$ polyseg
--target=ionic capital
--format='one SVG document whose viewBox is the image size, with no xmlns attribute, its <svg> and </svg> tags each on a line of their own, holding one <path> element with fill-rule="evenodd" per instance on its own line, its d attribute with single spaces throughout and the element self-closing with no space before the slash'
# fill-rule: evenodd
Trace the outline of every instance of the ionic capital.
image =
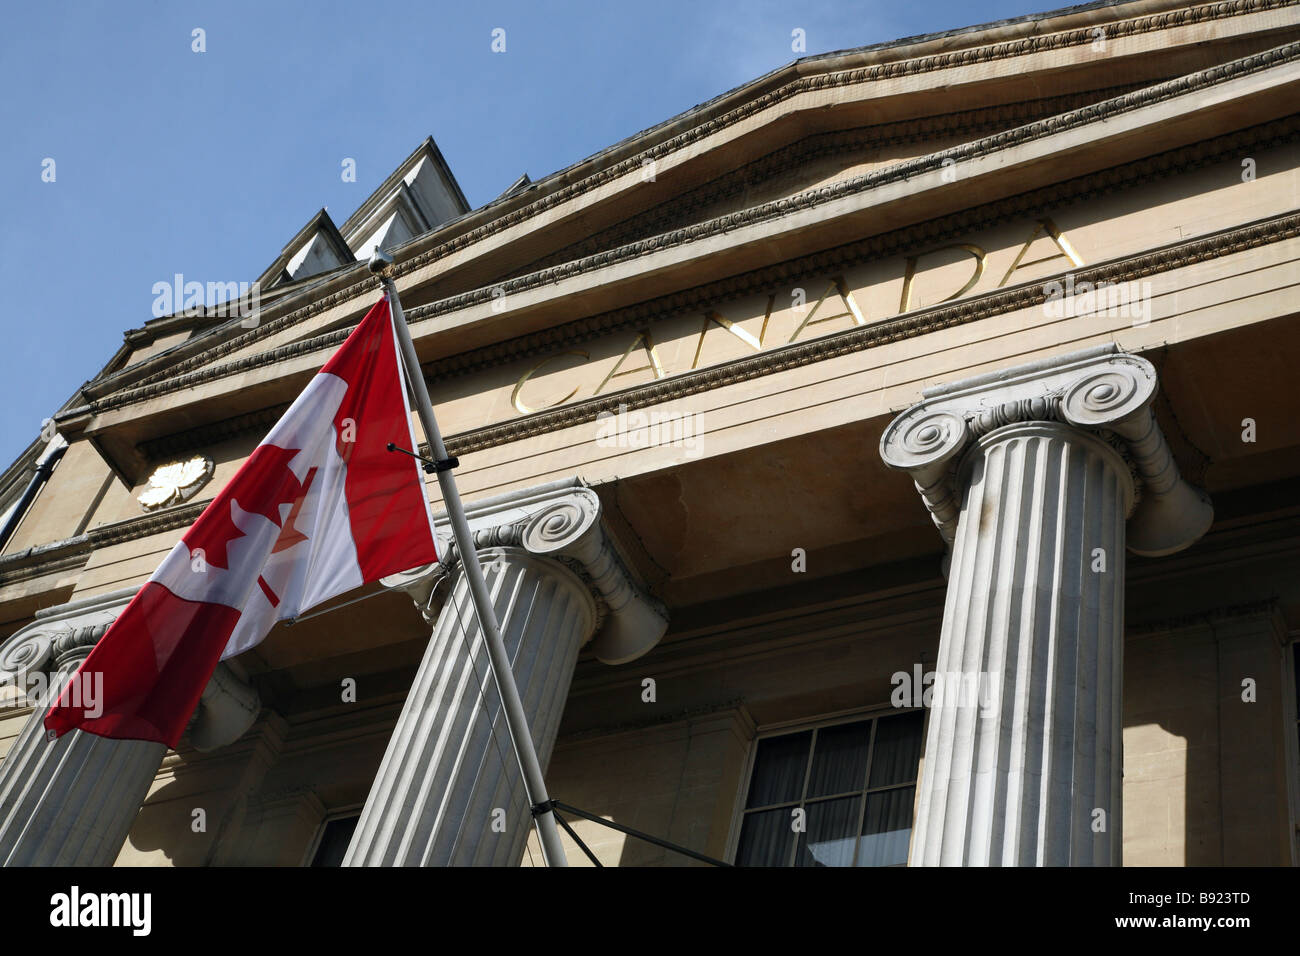
<svg viewBox="0 0 1300 956">
<path fill-rule="evenodd" d="M 22 681 L 28 675 L 39 673 L 51 676 L 57 671 L 72 671 L 77 667 L 135 594 L 136 589 L 131 588 L 38 611 L 34 622 L 21 629 L 0 643 L 0 684 Z"/>
<path fill-rule="evenodd" d="M 22 688 L 30 685 L 32 675 L 40 674 L 47 679 L 60 674 L 69 674 L 77 669 L 137 592 L 137 588 L 128 588 L 107 594 L 79 600 L 37 612 L 35 621 L 0 643 L 0 684 L 12 683 Z M 261 705 L 256 691 L 239 677 L 231 663 L 220 663 L 204 690 L 200 702 L 188 726 L 191 744 L 201 751 L 209 751 L 233 742 L 244 733 L 260 713 Z"/>
<path fill-rule="evenodd" d="M 518 549 L 535 556 L 558 561 L 577 573 L 590 589 L 597 606 L 599 623 L 591 646 L 598 659 L 612 665 L 634 660 L 649 651 L 665 633 L 668 623 L 667 609 L 647 592 L 629 570 L 603 520 L 603 510 L 599 495 L 578 480 L 569 480 L 512 493 L 468 506 L 467 515 L 477 550 Z M 437 615 L 437 585 L 459 566 L 460 557 L 444 518 L 438 521 L 440 560 L 435 564 L 382 579 L 383 585 L 408 591 L 432 625 Z"/>
<path fill-rule="evenodd" d="M 1193 544 L 1211 525 L 1214 513 L 1208 496 L 1183 480 L 1151 408 L 1157 389 L 1157 374 L 1150 362 L 1107 345 L 971 378 L 924 391 L 924 400 L 897 416 L 881 436 L 880 455 L 889 467 L 909 473 L 944 540 L 952 545 L 963 498 L 958 467 L 963 454 L 978 440 L 1005 426 L 1027 422 L 1056 422 L 1097 435 L 1119 451 L 1132 468 L 1136 503 L 1128 517 L 1127 544 L 1134 553 L 1152 556 L 1174 553 Z"/>
</svg>

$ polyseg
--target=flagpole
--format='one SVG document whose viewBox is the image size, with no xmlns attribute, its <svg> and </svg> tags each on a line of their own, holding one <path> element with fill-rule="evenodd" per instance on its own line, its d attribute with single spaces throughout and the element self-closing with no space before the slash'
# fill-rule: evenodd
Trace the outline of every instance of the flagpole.
<svg viewBox="0 0 1300 956">
<path fill-rule="evenodd" d="M 436 472 L 465 575 L 488 650 L 489 658 L 503 705 L 508 731 L 521 767 L 526 793 L 547 867 L 567 866 L 567 861 L 522 703 L 452 470 L 448 466 Z M 430 398 L 395 286 L 388 274 L 393 258 L 377 249 L 368 262 L 370 270 L 381 278 L 389 303 L 407 377 L 415 396 L 417 413 L 436 462 L 445 462 L 449 458 L 435 418 Z"/>
</svg>

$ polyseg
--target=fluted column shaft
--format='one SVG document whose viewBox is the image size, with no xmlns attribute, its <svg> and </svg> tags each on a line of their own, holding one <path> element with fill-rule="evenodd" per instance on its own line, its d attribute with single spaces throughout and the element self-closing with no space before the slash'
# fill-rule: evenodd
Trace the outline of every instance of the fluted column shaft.
<svg viewBox="0 0 1300 956">
<path fill-rule="evenodd" d="M 951 546 L 936 681 L 929 718 L 909 863 L 913 865 L 1118 865 L 1121 851 L 1123 610 L 1125 549 L 1155 557 L 1188 548 L 1212 525 L 1213 509 L 1207 495 L 1185 482 L 1154 416 L 1157 374 L 1151 363 L 1108 344 L 926 389 L 923 400 L 896 417 L 881 437 L 880 452 L 887 466 L 909 473 L 942 538 Z"/>
<path fill-rule="evenodd" d="M 487 651 L 464 575 L 457 568 L 451 572 L 451 592 L 441 611 L 345 858 L 344 866 L 377 865 L 441 866 L 517 864 L 523 852 L 532 824 L 521 776 L 491 673 Z M 513 546 L 481 550 L 485 575 L 543 770 L 551 755 L 580 647 L 594 634 L 598 611 L 588 585 L 563 563 Z"/>
<path fill-rule="evenodd" d="M 115 861 L 152 782 L 167 747 L 155 742 L 109 739 L 75 730 L 53 741 L 47 740 L 43 721 L 46 711 L 87 655 L 102 629 L 85 627 L 56 640 L 57 666 L 48 691 L 27 721 L 0 768 L 0 864 L 7 866 L 109 866 Z"/>
<path fill-rule="evenodd" d="M 134 592 L 133 588 L 39 612 L 36 622 L 0 643 L 0 679 L 14 682 L 20 689 L 46 687 L 0 766 L 0 866 L 109 866 L 115 862 L 167 749 L 157 742 L 110 739 L 76 730 L 49 741 L 43 721 L 49 708 Z M 220 664 L 206 688 L 188 730 L 190 744 L 200 751 L 217 749 L 239 738 L 261 711 L 257 693 L 241 681 L 229 664 Z M 80 674 L 76 690 L 90 706 L 102 689 L 102 675 Z"/>
<path fill-rule="evenodd" d="M 1035 422 L 1000 427 L 980 439 L 967 454 L 958 483 L 965 486 L 952 555 L 937 669 L 943 690 L 930 715 L 912 854 L 914 865 L 1106 865 L 1120 862 L 1122 663 L 1125 521 L 1134 488 L 1122 457 L 1100 439 L 1066 424 Z M 978 699 L 951 692 L 962 686 L 979 686 Z"/>
<path fill-rule="evenodd" d="M 454 544 L 445 541 L 438 564 L 383 579 L 386 585 L 408 591 L 429 620 L 442 587 L 450 580 L 450 591 L 436 619 L 434 631 L 364 807 L 343 865 L 513 865 L 520 861 L 532 824 L 522 775 L 506 727 L 487 652 Z M 667 611 L 632 576 L 604 524 L 601 498 L 578 478 L 518 490 L 470 505 L 467 514 L 540 763 L 544 771 L 553 749 L 579 650 L 591 639 L 591 653 L 611 665 L 636 659 L 653 648 L 668 628 Z"/>
</svg>

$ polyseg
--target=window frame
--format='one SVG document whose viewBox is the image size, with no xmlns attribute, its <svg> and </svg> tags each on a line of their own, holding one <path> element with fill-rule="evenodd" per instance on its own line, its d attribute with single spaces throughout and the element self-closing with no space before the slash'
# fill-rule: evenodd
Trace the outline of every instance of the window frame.
<svg viewBox="0 0 1300 956">
<path fill-rule="evenodd" d="M 867 763 L 864 781 L 869 782 L 879 720 L 908 713 L 923 712 L 921 749 L 916 776 L 911 783 L 899 783 L 832 794 L 819 795 L 813 799 L 814 803 L 856 796 L 863 797 L 858 812 L 858 831 L 860 837 L 868 797 L 872 794 L 909 787 L 915 788 L 912 810 L 913 830 L 922 769 L 924 765 L 926 737 L 928 733 L 929 707 L 900 708 L 887 703 L 865 708 L 857 708 L 828 713 L 817 717 L 762 724 L 749 742 L 740 787 L 736 796 L 723 860 L 735 864 L 744 817 L 748 814 L 788 806 L 808 806 L 807 789 L 814 760 L 807 760 L 799 798 L 795 801 L 752 807 L 746 807 L 761 741 L 811 730 L 810 754 L 815 754 L 818 731 L 830 727 L 867 720 L 872 721 Z M 792 866 L 797 859 L 798 843 L 796 839 L 791 861 L 786 866 Z"/>
<path fill-rule="evenodd" d="M 360 816 L 364 808 L 362 804 L 358 804 L 353 807 L 331 811 L 322 816 L 318 822 L 314 833 L 302 860 L 298 866 L 305 868 L 311 868 L 318 852 L 328 825 L 337 820 Z"/>
<path fill-rule="evenodd" d="M 1300 657 L 1300 632 L 1293 632 L 1283 649 L 1283 662 L 1285 682 L 1288 692 L 1283 695 L 1286 768 L 1290 816 L 1290 854 L 1292 866 L 1300 866 L 1300 715 L 1297 711 L 1297 699 L 1300 695 L 1300 675 L 1297 671 L 1297 664 Z"/>
</svg>

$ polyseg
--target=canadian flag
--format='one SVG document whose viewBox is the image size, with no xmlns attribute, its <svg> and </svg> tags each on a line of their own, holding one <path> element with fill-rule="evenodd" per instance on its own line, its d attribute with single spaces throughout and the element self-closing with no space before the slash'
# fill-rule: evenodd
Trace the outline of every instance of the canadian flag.
<svg viewBox="0 0 1300 956">
<path fill-rule="evenodd" d="M 387 451 L 388 442 L 415 444 L 391 312 L 386 298 L 375 305 L 187 532 L 93 649 L 45 717 L 45 726 L 55 737 L 76 728 L 106 737 L 159 741 L 175 748 L 218 662 L 260 644 L 273 625 L 365 583 L 436 560 L 434 532 L 418 466 L 412 457 Z"/>
</svg>

